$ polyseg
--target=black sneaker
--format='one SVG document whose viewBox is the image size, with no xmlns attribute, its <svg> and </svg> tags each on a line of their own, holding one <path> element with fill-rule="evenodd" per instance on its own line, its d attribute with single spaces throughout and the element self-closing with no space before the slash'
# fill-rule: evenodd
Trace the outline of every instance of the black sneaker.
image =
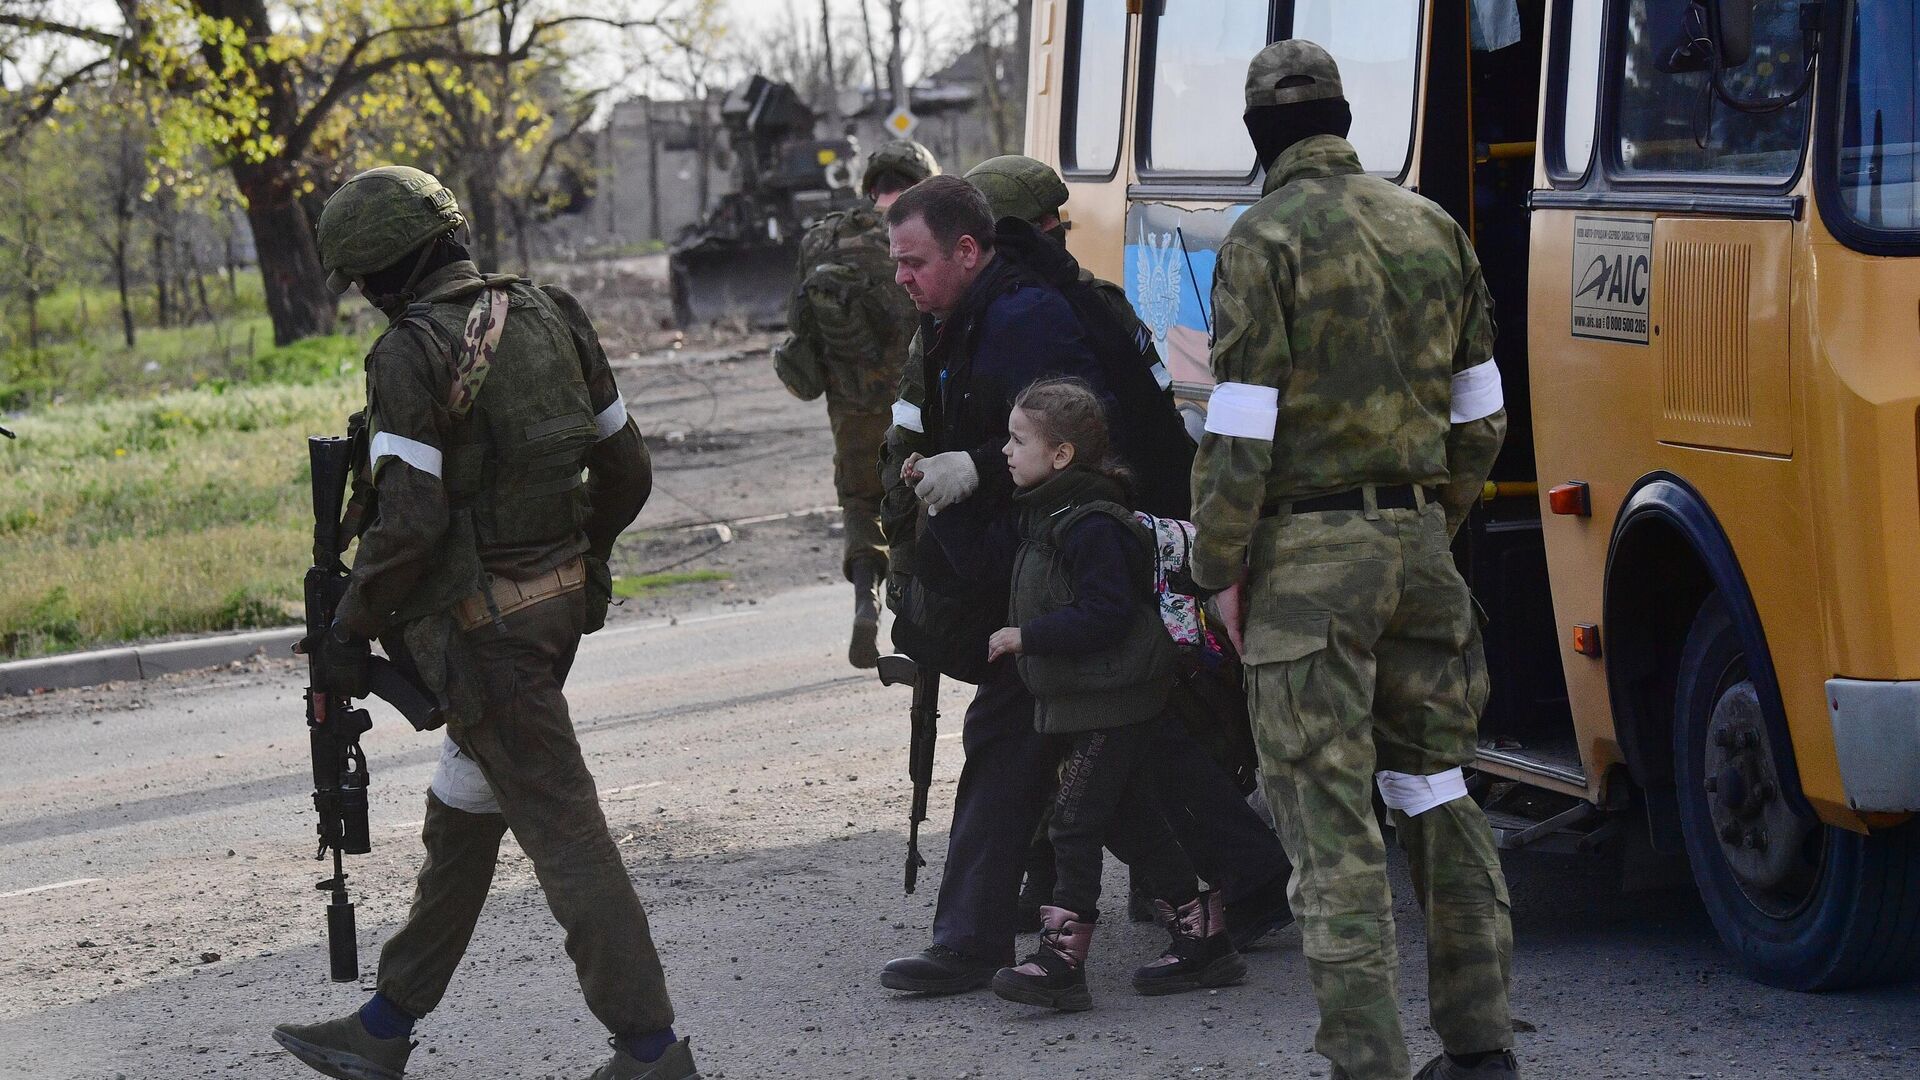
<svg viewBox="0 0 1920 1080">
<path fill-rule="evenodd" d="M 881 975 L 881 984 L 888 989 L 936 995 L 958 993 L 984 988 L 990 985 L 999 966 L 992 962 L 975 958 L 936 943 L 919 954 L 895 959 L 886 964 Z"/>
</svg>

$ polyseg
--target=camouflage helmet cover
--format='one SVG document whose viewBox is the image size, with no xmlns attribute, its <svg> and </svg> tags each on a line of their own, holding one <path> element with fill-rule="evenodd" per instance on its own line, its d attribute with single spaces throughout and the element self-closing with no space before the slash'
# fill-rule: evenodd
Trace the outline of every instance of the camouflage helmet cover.
<svg viewBox="0 0 1920 1080">
<path fill-rule="evenodd" d="M 1304 39 L 1288 39 L 1272 43 L 1255 56 L 1249 66 L 1245 89 L 1245 105 L 1248 110 L 1265 107 L 1345 97 L 1336 61 L 1323 47 Z"/>
<path fill-rule="evenodd" d="M 393 264 L 425 243 L 467 223 L 453 194 L 432 174 L 407 166 L 383 166 L 358 173 L 332 194 L 323 208 L 316 229 L 320 260 L 328 274 L 327 285 L 336 293 L 343 292 L 356 280 Z"/>
<path fill-rule="evenodd" d="M 1042 161 L 1022 155 L 1004 155 L 983 161 L 968 172 L 965 178 L 985 196 L 996 219 L 1010 216 L 1034 223 L 1048 214 L 1056 214 L 1068 199 L 1068 190 L 1057 172 Z"/>
<path fill-rule="evenodd" d="M 934 156 L 924 145 L 912 140 L 897 140 L 881 146 L 868 155 L 861 181 L 861 194 L 871 197 L 875 186 L 882 177 L 891 175 L 905 179 L 910 185 L 940 174 L 941 170 Z"/>
</svg>

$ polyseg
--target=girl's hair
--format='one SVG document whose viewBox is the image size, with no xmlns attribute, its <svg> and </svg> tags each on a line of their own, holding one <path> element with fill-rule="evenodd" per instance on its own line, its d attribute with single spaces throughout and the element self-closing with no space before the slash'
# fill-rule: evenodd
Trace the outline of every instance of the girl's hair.
<svg viewBox="0 0 1920 1080">
<path fill-rule="evenodd" d="M 1034 420 L 1042 437 L 1050 447 L 1069 442 L 1076 448 L 1075 461 L 1131 487 L 1131 474 L 1119 458 L 1112 453 L 1106 409 L 1103 402 L 1086 381 L 1071 377 L 1054 377 L 1035 381 L 1017 395 L 1012 407 L 1021 410 Z"/>
</svg>

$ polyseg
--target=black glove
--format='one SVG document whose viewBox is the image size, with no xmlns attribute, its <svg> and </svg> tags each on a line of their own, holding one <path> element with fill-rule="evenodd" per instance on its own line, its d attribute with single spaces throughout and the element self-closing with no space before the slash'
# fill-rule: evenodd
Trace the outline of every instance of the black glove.
<svg viewBox="0 0 1920 1080">
<path fill-rule="evenodd" d="M 339 623 L 335 623 L 316 640 L 310 637 L 302 641 L 300 651 L 310 657 L 314 689 L 350 698 L 364 698 L 369 692 L 371 659 L 370 642 L 352 633 Z"/>
<path fill-rule="evenodd" d="M 588 554 L 584 557 L 586 604 L 583 634 L 591 634 L 604 626 L 609 608 L 613 601 L 611 572 L 607 561 Z"/>
</svg>

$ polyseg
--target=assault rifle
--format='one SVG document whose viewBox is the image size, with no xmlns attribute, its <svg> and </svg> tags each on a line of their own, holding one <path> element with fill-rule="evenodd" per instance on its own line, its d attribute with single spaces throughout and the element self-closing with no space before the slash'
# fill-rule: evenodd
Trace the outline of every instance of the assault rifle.
<svg viewBox="0 0 1920 1080">
<path fill-rule="evenodd" d="M 369 775 L 359 738 L 373 726 L 366 710 L 352 707 L 352 700 L 310 685 L 304 694 L 315 787 L 313 801 L 319 817 L 317 862 L 333 852 L 333 876 L 318 883 L 316 888 L 330 893 L 327 921 L 331 976 L 334 981 L 349 982 L 358 980 L 357 936 L 342 855 L 370 852 L 367 793 Z M 306 634 L 313 642 L 329 631 L 349 576 L 340 556 L 357 531 L 342 524 L 344 490 L 354 462 L 356 441 L 350 437 L 309 437 L 314 525 L 314 562 L 305 575 L 304 590 Z M 431 696 L 388 659 L 372 658 L 368 688 L 403 714 L 417 730 L 438 728 L 442 720 Z"/>
<path fill-rule="evenodd" d="M 939 670 L 931 666 L 917 664 L 905 655 L 894 654 L 879 657 L 878 672 L 883 685 L 905 684 L 914 687 L 910 715 L 911 724 L 909 774 L 914 789 L 910 813 L 908 848 L 905 865 L 905 892 L 910 895 L 915 891 L 919 867 L 927 865 L 917 846 L 919 824 L 926 820 L 929 789 L 931 784 L 938 716 Z"/>
</svg>

